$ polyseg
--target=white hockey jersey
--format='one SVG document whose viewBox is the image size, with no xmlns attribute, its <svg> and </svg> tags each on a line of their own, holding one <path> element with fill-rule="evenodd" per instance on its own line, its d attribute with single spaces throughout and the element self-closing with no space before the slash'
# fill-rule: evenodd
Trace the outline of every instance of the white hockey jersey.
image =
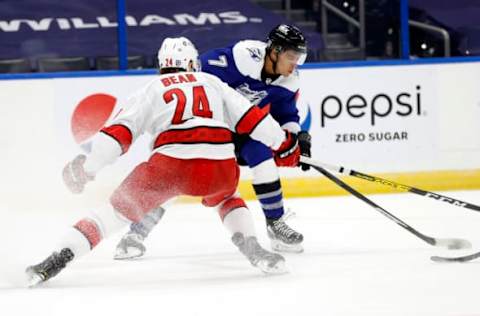
<svg viewBox="0 0 480 316">
<path fill-rule="evenodd" d="M 160 75 L 130 97 L 107 127 L 103 128 L 93 141 L 92 150 L 85 163 L 87 173 L 94 174 L 106 165 L 113 162 L 117 157 L 126 152 L 131 144 L 143 133 L 148 133 L 152 136 L 151 151 L 181 159 L 205 158 L 210 159 L 227 159 L 235 157 L 232 133 L 246 134 L 272 148 L 277 149 L 285 139 L 285 134 L 276 121 L 265 111 L 256 106 L 252 106 L 248 100 L 217 78 L 207 73 L 195 72 L 183 72 Z"/>
</svg>

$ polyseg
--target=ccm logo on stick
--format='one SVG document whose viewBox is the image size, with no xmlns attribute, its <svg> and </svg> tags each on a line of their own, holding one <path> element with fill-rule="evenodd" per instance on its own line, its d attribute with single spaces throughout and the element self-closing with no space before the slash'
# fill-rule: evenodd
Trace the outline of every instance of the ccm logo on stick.
<svg viewBox="0 0 480 316">
<path fill-rule="evenodd" d="M 371 126 L 375 126 L 378 120 L 389 115 L 407 116 L 414 115 L 420 116 L 422 112 L 421 109 L 421 87 L 416 85 L 416 93 L 413 95 L 407 92 L 403 92 L 393 96 L 382 93 L 374 95 L 370 100 L 360 94 L 356 94 L 352 95 L 343 101 L 337 96 L 333 95 L 329 95 L 324 98 L 321 103 L 321 127 L 325 127 L 327 120 L 335 119 L 339 117 L 344 113 L 352 118 L 357 119 L 364 117 L 368 117 Z"/>
</svg>

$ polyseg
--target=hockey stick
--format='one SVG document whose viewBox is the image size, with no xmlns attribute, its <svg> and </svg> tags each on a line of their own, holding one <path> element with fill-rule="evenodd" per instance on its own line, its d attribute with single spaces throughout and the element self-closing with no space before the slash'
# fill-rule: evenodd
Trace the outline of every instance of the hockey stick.
<svg viewBox="0 0 480 316">
<path fill-rule="evenodd" d="M 449 249 L 459 249 L 470 248 L 471 246 L 470 242 L 464 239 L 450 238 L 436 238 L 425 235 L 416 230 L 406 223 L 372 201 L 354 189 L 344 182 L 327 171 L 322 167 L 313 162 L 311 158 L 301 156 L 300 161 L 305 164 L 309 165 L 345 190 L 374 208 L 379 212 L 422 240 L 433 246 L 447 247 Z"/>
<path fill-rule="evenodd" d="M 436 256 L 432 256 L 431 259 L 432 260 L 436 262 L 465 262 L 473 260 L 480 257 L 480 252 L 476 252 L 478 253 L 475 253 L 468 255 L 456 257 L 446 257 Z"/>
<path fill-rule="evenodd" d="M 480 211 L 480 206 L 432 192 L 420 189 L 406 185 L 397 183 L 390 180 L 384 179 L 379 177 L 366 174 L 340 166 L 335 166 L 320 162 L 312 159 L 308 159 L 308 161 L 302 161 L 306 157 L 302 157 L 301 161 L 306 163 L 313 166 L 321 167 L 333 171 L 337 173 L 355 177 L 372 182 L 378 183 L 389 186 L 395 189 L 402 191 L 408 192 L 427 197 L 440 201 L 448 203 L 452 205 L 465 208 L 476 211 Z"/>
</svg>

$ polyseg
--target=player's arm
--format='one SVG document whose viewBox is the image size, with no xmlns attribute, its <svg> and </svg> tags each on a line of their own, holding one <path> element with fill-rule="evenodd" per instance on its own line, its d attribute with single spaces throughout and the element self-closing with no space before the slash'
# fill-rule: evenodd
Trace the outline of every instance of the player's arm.
<svg viewBox="0 0 480 316">
<path fill-rule="evenodd" d="M 280 126 L 271 116 L 268 112 L 261 109 L 257 106 L 252 106 L 248 100 L 239 93 L 224 83 L 219 80 L 217 82 L 223 96 L 224 104 L 224 110 L 226 118 L 226 122 L 235 133 L 248 135 L 252 138 L 263 143 L 267 146 L 273 149 L 278 149 L 285 139 L 285 133 Z"/>
<path fill-rule="evenodd" d="M 279 150 L 275 152 L 275 161 L 278 166 L 291 167 L 295 167 L 299 165 L 299 156 L 301 155 L 311 157 L 311 137 L 308 131 L 301 131 L 299 121 L 298 110 L 296 106 L 296 102 L 298 91 L 289 96 L 281 99 L 272 108 L 272 114 L 277 121 L 286 132 L 287 136 L 286 139 Z M 302 170 L 308 170 L 309 166 L 301 164 Z"/>
<path fill-rule="evenodd" d="M 200 59 L 202 66 L 202 71 L 213 75 L 230 86 L 234 86 L 236 82 L 243 80 L 243 76 L 239 71 L 236 65 L 234 58 L 232 54 L 232 47 L 228 47 L 224 48 L 221 48 L 208 51 L 200 55 Z"/>
<path fill-rule="evenodd" d="M 63 178 L 66 185 L 73 193 L 81 193 L 88 182 L 94 180 L 96 174 L 106 166 L 115 162 L 117 158 L 127 152 L 131 144 L 144 132 L 144 128 L 148 117 L 148 108 L 149 99 L 147 94 L 143 90 L 130 97 L 110 123 L 99 131 L 94 137 L 92 141 L 91 152 L 87 155 L 79 155 L 66 165 L 63 171 Z"/>
<path fill-rule="evenodd" d="M 281 95 L 276 96 L 275 100 L 272 103 L 271 110 L 271 114 L 280 125 L 284 129 L 292 133 L 296 134 L 301 130 L 299 122 L 300 120 L 296 103 L 298 92 L 293 92 L 284 90 Z"/>
</svg>

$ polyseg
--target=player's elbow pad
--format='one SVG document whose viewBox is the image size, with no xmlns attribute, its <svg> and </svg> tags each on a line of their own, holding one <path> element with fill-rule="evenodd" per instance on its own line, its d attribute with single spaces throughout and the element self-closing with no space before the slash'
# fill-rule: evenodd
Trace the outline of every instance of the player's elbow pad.
<svg viewBox="0 0 480 316">
<path fill-rule="evenodd" d="M 114 162 L 122 153 L 122 149 L 118 142 L 109 136 L 102 133 L 98 133 L 95 137 L 92 144 L 92 151 L 88 156 L 86 161 L 84 167 L 87 172 L 91 174 L 95 174 L 104 167 Z"/>
<path fill-rule="evenodd" d="M 257 140 L 263 143 L 274 150 L 278 149 L 285 140 L 285 133 L 280 127 L 277 122 L 273 120 L 269 115 L 254 129 L 250 135 L 253 139 Z"/>
</svg>

